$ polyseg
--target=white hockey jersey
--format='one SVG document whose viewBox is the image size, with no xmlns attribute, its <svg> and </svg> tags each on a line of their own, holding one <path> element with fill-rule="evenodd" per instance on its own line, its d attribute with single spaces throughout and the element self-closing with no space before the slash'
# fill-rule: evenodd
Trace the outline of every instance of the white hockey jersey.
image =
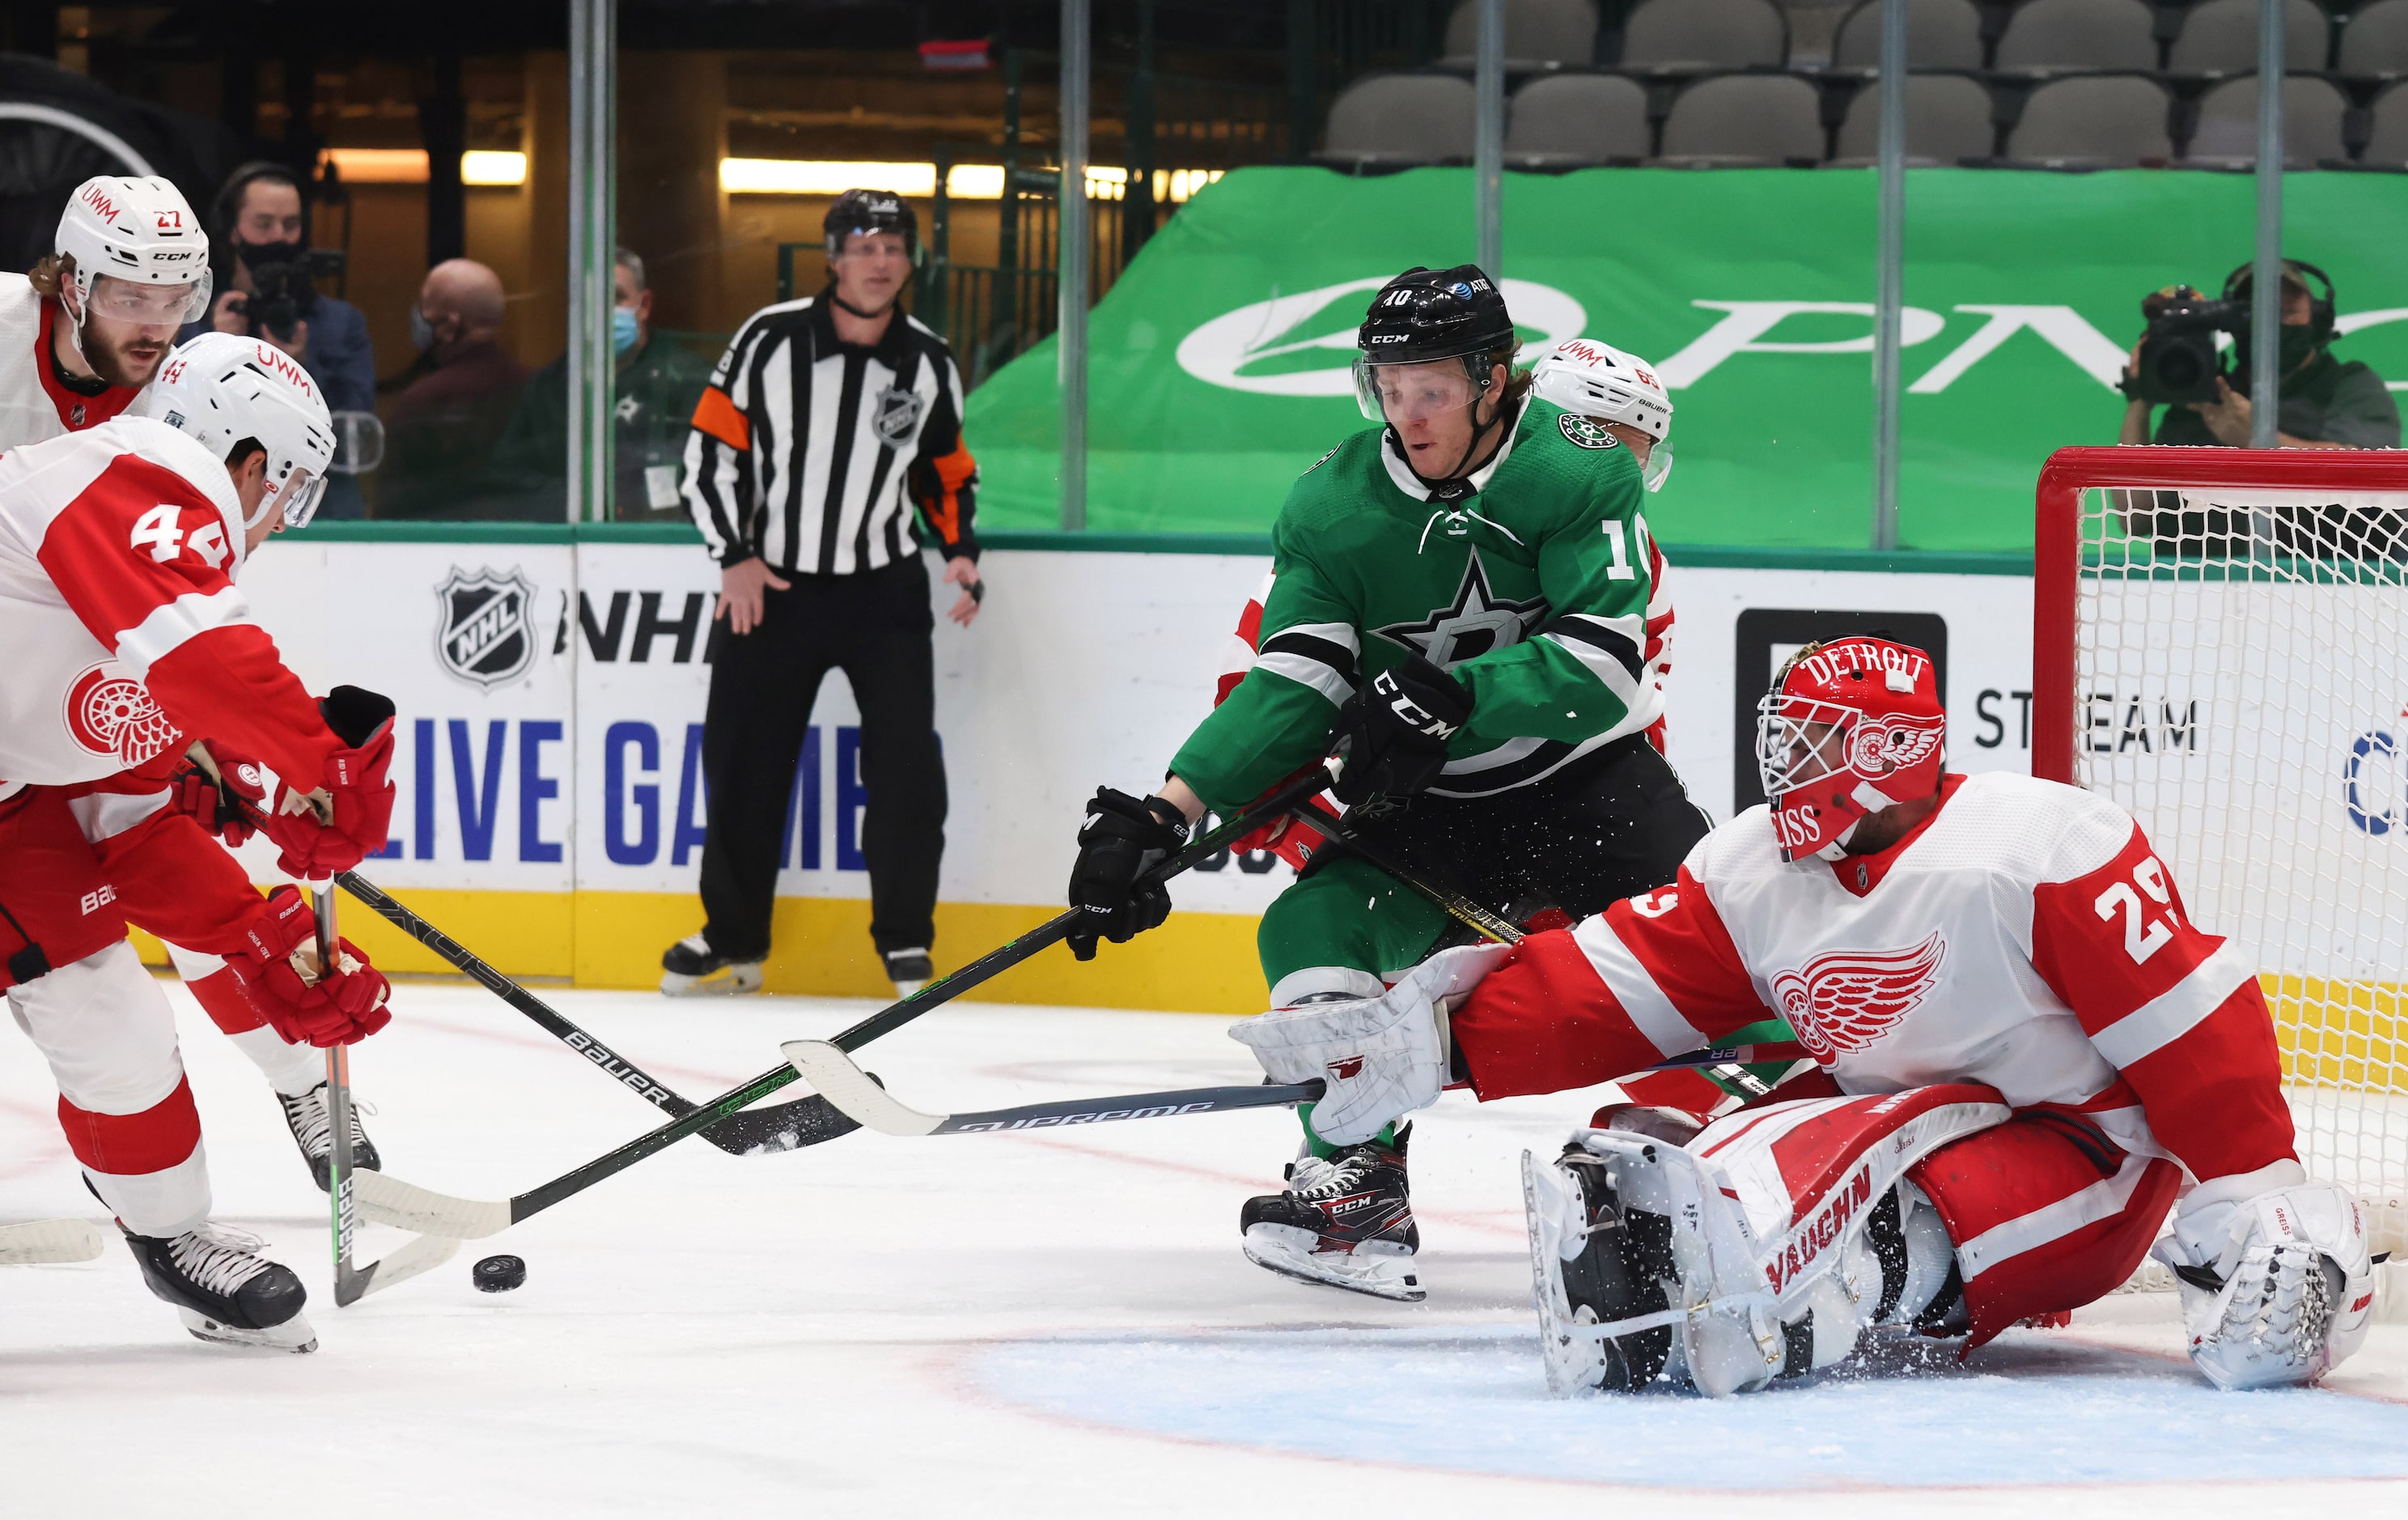
<svg viewBox="0 0 2408 1520">
<path fill-rule="evenodd" d="M 1621 903 L 1569 930 L 1532 937 L 1484 981 L 1451 1027 L 1481 1097 L 1586 1086 L 1711 1044 L 1769 1015 L 1784 1018 L 1839 1093 L 1870 1095 L 1953 1082 L 1987 1084 L 2018 1110 L 2053 1107 L 2077 1111 L 2129 1152 L 2171 1155 L 2201 1179 L 2251 1171 L 2296 1154 L 2272 1026 L 2253 966 L 2235 949 L 2191 925 L 2171 876 L 2131 818 L 2110 801 L 2075 788 L 2008 773 L 1946 777 L 1942 807 L 1904 839 L 1877 855 L 1782 862 L 1765 807 L 1746 811 L 1699 841 L 1671 886 Z"/>
<path fill-rule="evenodd" d="M 63 319 L 56 302 L 41 297 L 23 275 L 0 274 L 0 452 L 95 425 L 119 416 L 139 393 L 114 386 L 90 396 L 59 383 L 50 351 L 52 323 Z"/>
<path fill-rule="evenodd" d="M 244 552 L 239 500 L 223 465 L 194 440 L 161 422 L 135 416 L 0 453 L 0 796 L 29 784 L 64 784 L 96 780 L 144 764 L 199 737 L 218 738 L 286 776 L 317 776 L 338 743 L 232 582 Z"/>
</svg>

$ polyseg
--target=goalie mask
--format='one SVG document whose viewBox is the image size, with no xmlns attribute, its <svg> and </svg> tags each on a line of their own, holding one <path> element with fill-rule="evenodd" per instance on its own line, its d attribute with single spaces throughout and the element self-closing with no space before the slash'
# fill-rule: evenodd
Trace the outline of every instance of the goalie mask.
<svg viewBox="0 0 2408 1520">
<path fill-rule="evenodd" d="M 1770 804 L 1776 839 L 1784 862 L 1811 856 L 1837 860 L 1858 823 L 1868 814 L 1933 794 L 1940 784 L 1946 728 L 1933 662 L 1919 649 L 1871 637 L 1851 637 L 1804 647 L 1784 666 L 1770 693 L 1760 701 L 1756 751 L 1762 784 Z"/>
</svg>

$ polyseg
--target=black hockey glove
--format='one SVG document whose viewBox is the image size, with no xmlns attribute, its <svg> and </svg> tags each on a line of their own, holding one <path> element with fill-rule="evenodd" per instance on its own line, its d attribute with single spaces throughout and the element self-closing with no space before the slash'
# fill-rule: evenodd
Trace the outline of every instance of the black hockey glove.
<svg viewBox="0 0 2408 1520">
<path fill-rule="evenodd" d="M 1376 797 L 1405 798 L 1431 786 L 1446 762 L 1448 742 L 1472 711 L 1472 695 L 1461 682 L 1418 654 L 1373 678 L 1341 707 L 1339 727 L 1348 741 L 1347 761 L 1341 780 L 1331 789 L 1335 797 L 1352 808 Z"/>
<path fill-rule="evenodd" d="M 1080 850 L 1068 885 L 1068 903 L 1087 915 L 1082 927 L 1065 937 L 1078 960 L 1086 961 L 1095 957 L 1098 936 L 1118 944 L 1164 922 L 1171 905 L 1167 891 L 1159 886 L 1139 891 L 1138 878 L 1186 845 L 1189 831 L 1182 813 L 1166 799 L 1137 797 L 1101 786 L 1088 803 L 1079 833 Z"/>
</svg>

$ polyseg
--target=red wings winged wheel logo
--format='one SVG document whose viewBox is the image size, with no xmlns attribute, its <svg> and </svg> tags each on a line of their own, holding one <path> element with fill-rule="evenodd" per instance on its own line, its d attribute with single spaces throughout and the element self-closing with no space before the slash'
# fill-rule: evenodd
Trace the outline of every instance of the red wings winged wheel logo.
<svg viewBox="0 0 2408 1520">
<path fill-rule="evenodd" d="M 1780 972 L 1771 983 L 1783 1013 L 1809 1052 L 1823 1065 L 1871 1045 L 1921 1003 L 1936 982 L 1946 954 L 1945 939 L 1936 931 L 1919 944 L 1903 950 L 1882 952 L 1841 951 L 1816 956 L 1802 968 Z"/>
</svg>

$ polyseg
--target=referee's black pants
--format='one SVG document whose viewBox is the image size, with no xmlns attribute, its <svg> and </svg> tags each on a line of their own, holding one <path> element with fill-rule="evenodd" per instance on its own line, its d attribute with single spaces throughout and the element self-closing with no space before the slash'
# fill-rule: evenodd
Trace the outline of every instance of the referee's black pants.
<svg viewBox="0 0 2408 1520">
<path fill-rule="evenodd" d="M 879 569 L 849 575 L 787 574 L 792 590 L 765 589 L 763 618 L 749 634 L 723 638 L 714 665 L 702 740 L 710 802 L 700 881 L 711 952 L 745 961 L 766 956 L 789 799 L 816 694 L 831 667 L 844 670 L 861 715 L 860 772 L 867 793 L 861 844 L 870 880 L 873 939 L 879 953 L 930 946 L 948 799 L 941 755 L 933 723 L 932 619 L 928 575 L 919 553 Z"/>
</svg>

